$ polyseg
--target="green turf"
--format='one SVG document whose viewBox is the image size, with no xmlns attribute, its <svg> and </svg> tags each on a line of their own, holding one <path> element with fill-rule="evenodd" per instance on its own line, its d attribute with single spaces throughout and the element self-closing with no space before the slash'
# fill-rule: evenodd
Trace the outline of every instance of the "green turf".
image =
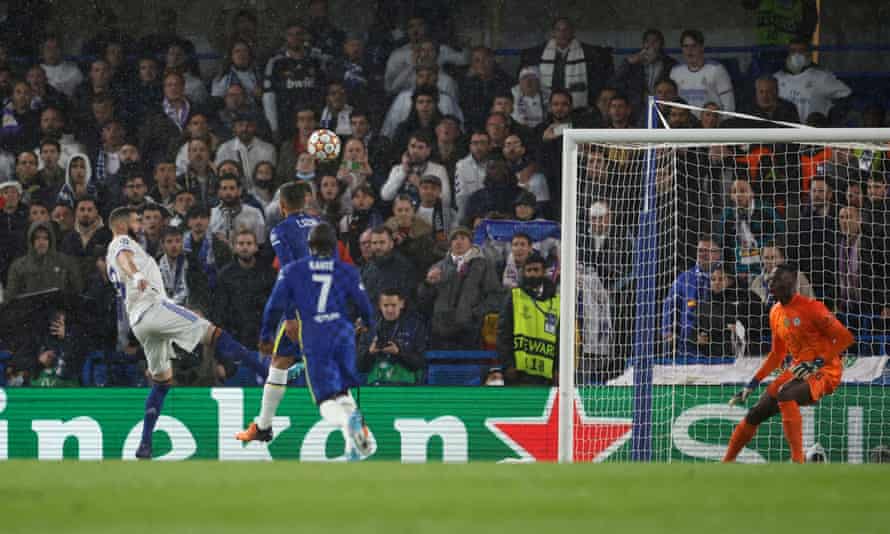
<svg viewBox="0 0 890 534">
<path fill-rule="evenodd" d="M 703 464 L 646 465 L 634 464 L 579 465 L 501 465 L 481 463 L 465 465 L 334 464 L 185 462 L 181 463 L 96 463 L 11 461 L 0 463 L 0 533 L 182 533 L 365 532 L 467 534 L 473 532 L 557 534 L 677 532 L 682 534 L 845 533 L 890 533 L 890 469 L 880 466 L 707 465 Z"/>
</svg>

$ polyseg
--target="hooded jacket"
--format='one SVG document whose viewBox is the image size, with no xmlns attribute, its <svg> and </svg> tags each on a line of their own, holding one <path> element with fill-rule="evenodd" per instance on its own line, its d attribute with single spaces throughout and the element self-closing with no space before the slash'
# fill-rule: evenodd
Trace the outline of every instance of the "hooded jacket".
<svg viewBox="0 0 890 534">
<path fill-rule="evenodd" d="M 70 257 L 57 251 L 54 232 L 50 224 L 45 222 L 35 222 L 30 227 L 28 233 L 28 253 L 13 262 L 9 272 L 6 299 L 9 300 L 19 295 L 54 288 L 70 294 L 80 294 L 83 289 L 83 283 L 76 264 Z M 45 230 L 49 236 L 49 248 L 45 255 L 38 254 L 34 247 L 34 233 L 40 229 Z"/>
<path fill-rule="evenodd" d="M 69 205 L 73 208 L 78 197 L 77 190 L 71 176 L 71 169 L 72 163 L 75 159 L 80 158 L 84 160 L 86 168 L 86 195 L 95 196 L 96 192 L 95 184 L 93 180 L 92 169 L 90 159 L 84 154 L 78 153 L 72 155 L 67 162 L 65 170 L 65 182 L 60 189 L 56 198 L 56 203 Z"/>
</svg>

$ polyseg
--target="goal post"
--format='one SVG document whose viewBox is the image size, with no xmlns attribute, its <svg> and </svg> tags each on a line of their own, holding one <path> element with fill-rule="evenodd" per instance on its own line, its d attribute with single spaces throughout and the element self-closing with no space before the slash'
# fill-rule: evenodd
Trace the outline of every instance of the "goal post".
<svg viewBox="0 0 890 534">
<path fill-rule="evenodd" d="M 691 341 L 695 358 L 679 346 L 690 341 L 666 332 L 665 318 L 680 319 L 663 304 L 675 277 L 697 262 L 688 242 L 696 243 L 713 229 L 728 227 L 718 214 L 728 206 L 708 205 L 712 197 L 730 198 L 729 188 L 738 180 L 751 181 L 783 217 L 799 202 L 797 187 L 804 174 L 809 181 L 814 175 L 810 159 L 801 158 L 802 151 L 829 148 L 846 153 L 862 148 L 886 160 L 890 129 L 800 128 L 770 129 L 617 129 L 565 130 L 563 140 L 561 211 L 562 223 L 560 295 L 561 299 L 558 405 L 558 461 L 600 461 L 607 457 L 633 461 L 670 461 L 675 456 L 672 424 L 698 383 L 720 384 L 719 369 L 750 368 L 766 354 L 702 356 L 704 364 L 719 361 L 729 363 L 700 371 L 707 377 L 681 377 L 686 368 L 680 368 L 674 383 L 663 376 L 672 362 L 693 360 L 714 345 L 700 337 Z M 591 264 L 593 242 L 601 247 L 603 238 L 587 236 L 590 219 L 601 215 L 632 248 L 620 263 L 603 269 Z M 755 246 L 758 258 L 730 259 L 734 247 L 720 242 L 720 265 L 746 290 L 758 271 L 747 270 L 749 261 L 760 266 L 762 249 L 774 246 L 774 237 Z M 730 328 L 733 352 L 741 339 L 741 354 L 763 340 L 747 323 L 737 331 Z M 839 173 L 867 181 L 872 174 L 859 151 L 857 160 L 842 162 Z M 626 424 L 629 429 L 621 440 L 586 434 L 598 421 L 614 422 L 613 427 L 601 432 L 617 432 L 615 425 Z M 697 458 L 712 458 L 718 441 L 716 429 L 709 449 L 703 445 Z M 709 157 L 710 147 L 724 147 L 733 157 Z M 597 309 L 591 294 L 608 294 L 610 300 Z M 800 247 L 794 234 L 780 240 L 790 249 Z M 588 324 L 597 313 L 602 327 L 592 334 Z M 608 329 L 611 339 L 601 344 L 588 338 L 598 334 L 604 340 L 603 329 Z M 739 375 L 730 373 L 722 384 L 740 384 Z M 693 232 L 683 221 L 694 218 L 695 240 L 690 237 Z M 713 401 L 705 405 L 727 417 Z M 746 222 L 738 228 L 746 237 L 750 232 Z M 711 188 L 709 197 L 693 183 Z M 764 158 L 753 147 L 765 147 Z M 821 269 L 837 269 L 826 262 Z M 683 305 L 697 306 L 695 298 Z M 621 445 L 623 454 L 603 453 L 616 451 Z M 886 338 L 874 345 L 887 346 Z M 724 179 L 724 184 L 706 183 Z M 835 191 L 835 200 L 845 192 Z"/>
</svg>

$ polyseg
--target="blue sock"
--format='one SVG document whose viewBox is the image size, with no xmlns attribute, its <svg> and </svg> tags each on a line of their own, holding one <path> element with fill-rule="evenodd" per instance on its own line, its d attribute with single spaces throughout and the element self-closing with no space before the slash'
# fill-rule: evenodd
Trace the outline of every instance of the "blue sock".
<svg viewBox="0 0 890 534">
<path fill-rule="evenodd" d="M 224 359 L 239 362 L 259 375 L 264 378 L 268 375 L 270 359 L 261 360 L 257 352 L 249 351 L 232 337 L 228 332 L 221 330 L 216 345 L 216 352 Z"/>
<path fill-rule="evenodd" d="M 145 413 L 142 434 L 142 443 L 151 443 L 151 437 L 161 411 L 164 399 L 170 388 L 170 384 L 154 384 L 151 389 L 150 393 L 145 402 Z"/>
</svg>

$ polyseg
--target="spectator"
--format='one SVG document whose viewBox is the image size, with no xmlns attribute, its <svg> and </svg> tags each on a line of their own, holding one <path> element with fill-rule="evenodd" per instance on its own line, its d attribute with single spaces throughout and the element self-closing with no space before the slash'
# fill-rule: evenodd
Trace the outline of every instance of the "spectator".
<svg viewBox="0 0 890 534">
<path fill-rule="evenodd" d="M 766 333 L 765 328 L 768 311 L 750 290 L 734 287 L 734 277 L 719 266 L 711 272 L 707 299 L 699 305 L 695 342 L 699 353 L 709 357 L 723 357 L 740 356 L 750 353 L 760 354 L 761 337 Z"/>
<path fill-rule="evenodd" d="M 96 199 L 89 196 L 82 196 L 77 199 L 75 206 L 76 217 L 74 231 L 66 235 L 60 242 L 59 251 L 71 257 L 78 263 L 79 273 L 83 281 L 83 286 L 86 287 L 87 278 L 93 271 L 95 267 L 95 259 L 108 245 L 112 238 L 111 232 L 104 225 L 100 216 Z"/>
<path fill-rule="evenodd" d="M 560 302 L 556 284 L 547 276 L 544 257 L 533 251 L 522 266 L 522 277 L 519 287 L 511 288 L 498 317 L 497 350 L 506 385 L 531 384 L 556 384 L 559 355 L 559 330 Z"/>
<path fill-rule="evenodd" d="M 142 212 L 142 236 L 144 240 L 144 247 L 147 253 L 154 258 L 158 258 L 163 252 L 163 232 L 167 225 L 168 214 L 164 208 L 157 204 L 147 204 Z"/>
<path fill-rule="evenodd" d="M 189 61 L 189 55 L 187 55 L 186 46 L 181 42 L 172 42 L 165 51 L 166 57 L 165 71 L 166 75 L 173 73 L 177 73 L 182 76 L 184 83 L 184 94 L 191 102 L 198 106 L 205 105 L 209 98 L 209 94 L 203 81 L 197 73 L 193 70 L 194 66 Z"/>
<path fill-rule="evenodd" d="M 760 0 L 742 0 L 742 6 L 747 10 L 756 11 L 757 29 L 757 38 L 756 45 L 768 48 L 760 51 L 754 56 L 755 64 L 760 72 L 775 72 L 781 65 L 783 60 L 782 53 L 774 48 L 788 45 L 798 38 L 802 38 L 808 42 L 812 37 L 819 23 L 819 13 L 818 2 L 811 0 L 796 0 L 778 3 Z"/>
<path fill-rule="evenodd" d="M 528 128 L 534 129 L 544 120 L 547 110 L 547 102 L 550 96 L 544 92 L 541 86 L 541 77 L 539 68 L 535 66 L 527 66 L 520 69 L 518 82 L 511 90 L 514 101 L 514 109 L 511 116 L 514 121 Z"/>
<path fill-rule="evenodd" d="M 253 231 L 258 243 L 262 245 L 266 239 L 266 230 L 263 213 L 260 209 L 242 202 L 242 186 L 236 175 L 226 174 L 219 178 L 218 196 L 220 203 L 212 209 L 210 218 L 209 229 L 212 234 L 230 245 L 234 246 L 237 233 L 242 229 L 248 229 Z"/>
<path fill-rule="evenodd" d="M 156 163 L 154 171 L 154 187 L 149 191 L 148 195 L 169 210 L 173 209 L 176 195 L 181 189 L 176 180 L 177 176 L 175 162 L 168 160 L 163 160 Z"/>
<path fill-rule="evenodd" d="M 416 268 L 404 255 L 394 249 L 395 245 L 392 231 L 385 226 L 379 226 L 372 229 L 371 238 L 371 248 L 372 252 L 371 261 L 366 262 L 361 270 L 361 276 L 369 297 L 376 302 L 380 294 L 384 289 L 393 288 L 399 289 L 409 305 L 414 305 L 417 282 Z"/>
<path fill-rule="evenodd" d="M 379 183 L 383 180 L 375 175 L 374 169 L 370 165 L 366 148 L 363 142 L 359 139 L 351 138 L 346 142 L 342 152 L 341 164 L 337 174 L 337 178 L 343 186 L 345 198 L 344 211 L 351 210 L 350 198 L 354 190 L 361 185 Z"/>
<path fill-rule="evenodd" d="M 420 385 L 426 364 L 424 357 L 427 345 L 427 329 L 421 317 L 414 311 L 406 309 L 406 301 L 398 289 L 385 289 L 380 294 L 378 301 L 378 312 L 374 325 L 362 334 L 357 346 L 358 361 L 357 366 L 360 372 L 367 374 L 366 382 L 370 385 Z"/>
<path fill-rule="evenodd" d="M 180 186 L 193 191 L 196 195 L 198 203 L 205 206 L 212 206 L 217 204 L 216 190 L 218 186 L 217 176 L 210 158 L 210 141 L 205 138 L 196 138 L 188 141 L 188 162 L 186 172 L 177 178 Z"/>
<path fill-rule="evenodd" d="M 66 181 L 66 174 L 65 169 L 60 166 L 61 147 L 58 141 L 53 139 L 45 139 L 40 143 L 39 152 L 39 164 L 40 170 L 37 176 L 37 180 L 45 185 L 49 191 L 58 193 L 62 186 Z M 48 197 L 54 197 L 51 192 Z"/>
<path fill-rule="evenodd" d="M 11 180 L 0 183 L 0 196 L 2 207 L 0 211 L 0 284 L 6 286 L 7 275 L 13 260 L 23 255 L 28 250 L 26 236 L 29 224 L 28 219 L 28 208 L 21 203 L 22 187 L 19 182 Z M 5 299 L 9 300 L 10 296 L 6 295 Z"/>
<path fill-rule="evenodd" d="M 257 165 L 261 162 L 268 162 L 274 164 L 277 160 L 277 154 L 274 145 L 266 141 L 256 137 L 258 117 L 254 114 L 248 113 L 236 118 L 233 125 L 235 137 L 219 146 L 216 155 L 215 164 L 219 165 L 226 160 L 234 160 L 241 164 L 245 179 L 243 185 L 247 191 L 251 191 L 255 188 L 252 179 Z"/>
<path fill-rule="evenodd" d="M 521 54 L 520 66 L 539 65 L 541 72 L 541 83 L 545 93 L 557 90 L 570 92 L 573 109 L 581 109 L 586 108 L 605 83 L 612 77 L 614 68 L 610 49 L 580 42 L 575 36 L 573 24 L 567 17 L 559 17 L 554 23 L 552 29 L 552 38 L 547 42 L 539 46 L 523 50 Z"/>
<path fill-rule="evenodd" d="M 510 243 L 510 251 L 507 257 L 502 279 L 502 285 L 508 289 L 519 287 L 525 263 L 534 252 L 532 237 L 523 232 L 514 233 Z"/>
<path fill-rule="evenodd" d="M 387 94 L 394 95 L 408 89 L 412 89 L 411 82 L 413 78 L 414 70 L 418 65 L 430 62 L 440 65 L 451 64 L 462 67 L 468 63 L 464 52 L 459 52 L 444 44 L 437 46 L 427 37 L 427 24 L 422 16 L 413 16 L 408 19 L 406 32 L 409 42 L 391 53 L 386 63 L 384 87 Z"/>
<path fill-rule="evenodd" d="M 141 172 L 134 172 L 126 177 L 125 182 L 125 204 L 134 210 L 140 212 L 149 204 L 155 204 L 154 200 L 147 196 L 147 188 L 146 181 Z"/>
<path fill-rule="evenodd" d="M 261 161 L 255 166 L 253 176 L 253 190 L 250 192 L 262 206 L 264 214 L 266 209 L 270 204 L 275 192 L 276 170 L 274 163 Z"/>
<path fill-rule="evenodd" d="M 54 288 L 71 295 L 79 295 L 84 287 L 77 265 L 70 257 L 56 250 L 55 235 L 50 224 L 45 222 L 38 222 L 31 225 L 28 232 L 28 253 L 12 262 L 9 271 L 5 294 L 7 300 L 13 299 L 19 295 Z"/>
<path fill-rule="evenodd" d="M 229 263 L 232 258 L 232 252 L 227 243 L 211 233 L 207 232 L 209 226 L 210 214 L 207 208 L 203 206 L 197 205 L 189 209 L 186 216 L 186 223 L 189 230 L 185 235 L 183 247 L 190 263 L 201 267 L 207 277 L 209 287 L 211 291 L 215 290 L 219 268 Z"/>
<path fill-rule="evenodd" d="M 366 149 L 369 165 L 375 174 L 379 174 L 386 169 L 390 168 L 393 163 L 391 155 L 391 145 L 389 139 L 372 131 L 368 112 L 363 110 L 354 109 L 350 115 L 350 120 L 352 131 L 352 138 L 363 141 Z M 379 187 L 382 183 L 374 185 Z"/>
<path fill-rule="evenodd" d="M 180 230 L 172 227 L 165 227 L 161 233 L 162 248 L 163 252 L 158 261 L 158 265 L 168 298 L 177 304 L 200 312 L 206 315 L 209 310 L 209 304 L 210 294 L 206 275 L 198 264 L 191 263 L 183 252 L 183 238 Z"/>
<path fill-rule="evenodd" d="M 320 126 L 333 131 L 340 136 L 348 136 L 352 134 L 350 119 L 350 115 L 353 107 L 348 104 L 347 94 L 343 82 L 334 80 L 328 83 L 325 101 L 326 105 L 322 111 L 320 122 Z"/>
<path fill-rule="evenodd" d="M 412 262 L 417 272 L 424 272 L 436 261 L 442 258 L 444 254 L 438 254 L 434 247 L 433 227 L 417 215 L 412 197 L 403 194 L 396 197 L 393 206 L 393 216 L 386 221 L 385 225 L 392 233 L 395 246 L 395 250 L 399 252 Z"/>
<path fill-rule="evenodd" d="M 73 96 L 75 89 L 83 80 L 83 76 L 77 65 L 63 60 L 61 43 L 58 37 L 53 35 L 48 35 L 43 40 L 41 50 L 41 66 L 47 77 L 51 86 L 69 97 Z"/>
<path fill-rule="evenodd" d="M 779 97 L 779 88 L 778 81 L 773 76 L 767 75 L 758 78 L 755 82 L 755 100 L 753 109 L 749 113 L 770 121 L 774 121 L 800 123 L 802 118 L 798 115 L 797 109 L 793 103 Z"/>
<path fill-rule="evenodd" d="M 495 96 L 510 91 L 512 83 L 507 74 L 496 64 L 493 50 L 484 46 L 477 46 L 472 49 L 470 67 L 462 81 L 460 88 L 461 107 L 465 114 L 465 119 L 469 129 L 481 129 L 492 105 Z"/>
<path fill-rule="evenodd" d="M 26 79 L 32 90 L 32 98 L 31 105 L 32 109 L 39 111 L 49 106 L 55 107 L 67 112 L 70 108 L 70 103 L 67 95 L 56 89 L 49 84 L 46 73 L 40 65 L 34 65 L 27 70 L 26 75 Z"/>
<path fill-rule="evenodd" d="M 513 202 L 522 190 L 517 185 L 515 176 L 510 173 L 507 163 L 501 159 L 493 159 L 488 162 L 486 169 L 485 186 L 471 195 L 466 204 L 464 215 L 461 221 L 465 223 L 469 220 L 492 213 L 511 214 L 513 210 Z"/>
<path fill-rule="evenodd" d="M 292 121 L 299 111 L 320 101 L 325 81 L 323 71 L 317 61 L 309 56 L 309 52 L 306 48 L 307 29 L 304 24 L 298 21 L 290 21 L 285 28 L 285 46 L 283 51 L 270 59 L 266 67 L 263 98 L 264 111 L 276 139 L 289 139 L 296 133 L 295 126 Z"/>
<path fill-rule="evenodd" d="M 657 104 L 657 107 L 662 114 L 667 116 L 673 107 L 663 103 L 665 102 L 676 102 L 680 98 L 679 93 L 679 87 L 675 81 L 669 77 L 659 80 L 655 85 L 655 99 L 663 104 Z M 648 109 L 646 109 L 646 114 L 639 118 L 644 122 L 648 117 Z M 648 124 L 641 122 L 640 125 L 648 127 Z M 657 120 L 656 125 L 660 126 Z M 685 99 L 683 101 L 688 104 Z"/>
<path fill-rule="evenodd" d="M 435 128 L 436 144 L 431 157 L 432 161 L 440 164 L 445 168 L 450 181 L 450 186 L 454 184 L 455 175 L 457 163 L 466 156 L 467 152 L 461 137 L 460 124 L 459 120 L 455 116 L 446 115 L 441 118 Z M 450 188 L 454 191 L 454 187 Z"/>
<path fill-rule="evenodd" d="M 369 185 L 363 184 L 353 190 L 351 196 L 352 212 L 343 216 L 339 222 L 338 229 L 341 240 L 345 242 L 350 255 L 354 259 L 364 258 L 364 254 L 360 246 L 360 236 L 364 235 L 366 231 L 384 223 L 383 218 L 374 207 L 376 195 Z"/>
<path fill-rule="evenodd" d="M 50 205 L 54 199 L 51 190 L 39 179 L 41 178 L 38 172 L 38 158 L 33 152 L 27 151 L 22 151 L 17 155 L 15 177 L 22 186 L 23 190 L 23 202 L 29 203 L 35 200 L 39 200 L 45 204 Z"/>
<path fill-rule="evenodd" d="M 669 106 L 669 113 L 667 118 L 668 124 L 672 129 L 681 129 L 696 128 L 700 126 L 700 122 L 693 116 L 689 109 L 675 106 Z M 677 104 L 686 105 L 687 103 L 683 99 L 678 97 L 674 102 Z"/>
<path fill-rule="evenodd" d="M 345 38 L 345 32 L 333 25 L 329 18 L 329 0 L 311 0 L 308 6 L 308 20 L 307 27 L 313 47 L 313 54 L 316 54 L 323 67 L 327 69 L 334 58 L 340 55 Z"/>
<path fill-rule="evenodd" d="M 608 115 L 608 127 L 615 129 L 626 129 L 632 127 L 632 109 L 628 99 L 625 95 L 617 94 L 609 100 Z"/>
<path fill-rule="evenodd" d="M 441 198 L 442 190 L 442 183 L 440 177 L 433 175 L 424 175 L 421 179 L 419 193 L 420 201 L 417 207 L 417 216 L 431 225 L 436 249 L 443 254 L 449 248 L 448 235 L 454 225 L 457 215 L 453 209 L 445 207 Z"/>
<path fill-rule="evenodd" d="M 420 177 L 427 175 L 436 175 L 442 183 L 443 190 L 442 195 L 443 206 L 448 209 L 451 204 L 451 191 L 446 170 L 443 166 L 430 161 L 432 149 L 432 139 L 426 132 L 420 131 L 414 133 L 410 136 L 408 145 L 401 157 L 401 163 L 393 166 L 386 182 L 381 189 L 381 199 L 390 203 L 398 193 L 406 193 L 415 198 L 419 198 Z"/>
<path fill-rule="evenodd" d="M 58 228 L 57 235 L 64 237 L 73 231 L 74 227 L 74 213 L 72 207 L 66 204 L 56 204 L 53 208 L 50 216 L 53 226 Z M 58 243 L 62 240 L 55 240 Z"/>
<path fill-rule="evenodd" d="M 213 293 L 213 306 L 211 314 L 213 322 L 228 331 L 240 343 L 246 346 L 253 346 L 259 338 L 260 325 L 266 300 L 270 294 L 276 278 L 276 273 L 272 267 L 257 260 L 258 245 L 254 233 L 246 229 L 241 229 L 237 234 L 235 241 L 235 260 L 222 267 L 219 273 L 217 288 Z"/>
<path fill-rule="evenodd" d="M 31 385 L 35 387 L 56 387 L 77 386 L 77 369 L 78 365 L 75 345 L 71 331 L 71 326 L 66 324 L 66 314 L 61 311 L 53 312 L 49 327 L 49 334 L 44 336 L 37 351 L 32 374 Z"/>
<path fill-rule="evenodd" d="M 774 241 L 776 237 L 785 234 L 785 224 L 773 207 L 756 199 L 749 182 L 745 180 L 735 180 L 732 185 L 731 196 L 732 206 L 724 208 L 719 224 L 720 241 L 726 252 L 726 258 L 735 265 L 739 287 L 748 288 L 752 279 L 762 271 L 761 258 L 761 248 Z"/>
<path fill-rule="evenodd" d="M 257 131 L 259 137 L 269 140 L 273 140 L 272 132 L 256 101 L 250 98 L 246 91 L 241 85 L 233 84 L 226 89 L 222 99 L 222 107 L 214 114 L 212 122 L 214 132 L 219 139 L 228 140 L 234 137 L 234 123 L 235 119 L 245 113 L 254 113 L 258 121 Z"/>
<path fill-rule="evenodd" d="M 839 221 L 840 237 L 838 245 L 837 260 L 838 296 L 836 306 L 839 311 L 849 314 L 848 320 L 855 323 L 852 328 L 860 331 L 863 327 L 862 319 L 854 315 L 881 315 L 886 318 L 890 313 L 890 302 L 887 295 L 886 267 L 887 263 L 886 251 L 881 248 L 879 240 L 863 233 L 862 217 L 858 208 L 848 206 L 841 209 L 839 213 Z"/>
<path fill-rule="evenodd" d="M 13 92 L 9 99 L 2 108 L 2 126 L 0 126 L 0 144 L 15 153 L 37 146 L 40 119 L 37 111 L 31 109 L 32 90 L 25 80 L 13 83 Z"/>
<path fill-rule="evenodd" d="M 169 225 L 181 228 L 186 228 L 187 214 L 190 209 L 195 205 L 195 195 L 191 190 L 180 188 L 175 195 Z"/>
<path fill-rule="evenodd" d="M 821 113 L 827 116 L 835 100 L 848 97 L 851 93 L 851 89 L 831 72 L 817 65 L 812 64 L 809 40 L 799 37 L 794 37 L 788 45 L 788 53 L 784 69 L 774 74 L 778 85 L 778 96 L 796 106 L 798 116 L 803 119 L 807 119 L 811 113 Z"/>
<path fill-rule="evenodd" d="M 410 134 L 410 128 L 421 126 L 432 129 L 441 117 L 449 115 L 454 116 L 462 123 L 464 119 L 463 113 L 458 104 L 457 100 L 449 94 L 441 91 L 437 87 L 439 73 L 437 68 L 432 65 L 422 65 L 417 68 L 415 89 L 407 89 L 398 94 L 391 104 L 383 122 L 380 133 L 394 142 L 398 146 L 399 139 L 398 130 L 403 123 L 409 123 L 401 130 L 407 130 Z M 420 94 L 424 97 L 418 106 L 418 98 Z"/>
<path fill-rule="evenodd" d="M 710 273 L 721 265 L 722 252 L 716 241 L 712 238 L 703 236 L 698 242 L 696 264 L 691 268 L 681 273 L 672 284 L 662 307 L 661 333 L 664 340 L 673 344 L 675 349 L 681 353 L 695 352 L 692 342 L 695 338 L 694 329 L 697 322 L 697 307 L 707 300 L 710 283 Z"/>
<path fill-rule="evenodd" d="M 888 188 L 885 175 L 881 173 L 871 173 L 868 177 L 866 187 L 866 193 L 860 214 L 863 222 L 863 233 L 882 240 L 890 239 L 890 199 L 887 194 Z"/>
<path fill-rule="evenodd" d="M 139 131 L 139 148 L 145 159 L 152 165 L 160 160 L 171 157 L 176 146 L 175 142 L 180 139 L 192 115 L 196 110 L 194 106 L 186 96 L 185 89 L 185 79 L 181 74 L 174 72 L 167 72 L 163 80 L 163 89 L 164 97 L 160 106 L 147 113 Z"/>
<path fill-rule="evenodd" d="M 308 140 L 310 135 L 318 126 L 318 113 L 313 107 L 303 107 L 295 113 L 295 132 L 292 137 L 282 142 L 279 152 L 279 158 L 277 166 L 279 183 L 284 183 L 290 181 L 294 178 L 295 172 L 299 175 L 301 171 L 307 174 L 309 162 L 303 159 L 303 154 L 307 153 Z M 314 178 L 315 162 L 313 157 L 311 163 L 312 167 L 311 171 Z M 298 165 L 301 160 L 305 169 L 299 170 Z M 305 177 L 299 178 L 306 180 L 311 178 Z"/>
<path fill-rule="evenodd" d="M 200 110 L 196 110 L 189 118 L 185 129 L 182 133 L 181 140 L 182 144 L 179 148 L 176 157 L 177 173 L 182 174 L 186 174 L 189 163 L 189 141 L 193 139 L 202 139 L 208 142 L 208 146 L 210 154 L 216 153 L 224 142 L 210 130 L 209 116 Z M 230 159 L 236 159 L 238 158 L 227 157 L 219 160 Z M 231 149 L 229 152 L 234 153 Z"/>
<path fill-rule="evenodd" d="M 473 132 L 470 138 L 469 153 L 466 157 L 457 162 L 455 169 L 454 192 L 456 205 L 458 212 L 458 220 L 463 220 L 466 215 L 466 209 L 470 196 L 484 187 L 487 163 L 491 155 L 491 143 L 489 134 L 484 131 Z"/>
<path fill-rule="evenodd" d="M 763 272 L 753 279 L 751 285 L 750 289 L 760 300 L 763 304 L 771 306 L 775 302 L 769 290 L 769 277 L 773 272 L 776 267 L 785 263 L 784 255 L 780 247 L 772 245 L 763 247 L 761 255 L 762 256 Z M 810 298 L 824 298 L 817 296 L 807 277 L 801 269 L 798 274 L 795 292 Z"/>
<path fill-rule="evenodd" d="M 211 91 L 211 97 L 221 98 L 225 97 L 228 88 L 235 84 L 241 86 L 248 97 L 255 101 L 259 101 L 262 95 L 261 79 L 252 49 L 248 43 L 237 40 L 232 42 L 220 73 L 212 80 Z"/>
<path fill-rule="evenodd" d="M 342 52 L 339 57 L 334 58 L 329 70 L 330 79 L 341 80 L 347 95 L 347 100 L 357 107 L 365 109 L 374 109 L 383 101 L 382 86 L 377 81 L 365 54 L 365 47 L 362 37 L 357 34 L 347 34 L 342 47 Z"/>
<path fill-rule="evenodd" d="M 707 102 L 717 102 L 722 110 L 729 111 L 735 111 L 735 102 L 733 86 L 728 72 L 723 65 L 715 61 L 706 61 L 704 55 L 704 36 L 700 30 L 684 30 L 681 36 L 681 46 L 685 63 L 674 66 L 670 72 L 670 78 L 677 83 L 679 90 L 679 96 L 683 98 L 692 106 L 701 107 Z"/>
<path fill-rule="evenodd" d="M 449 237 L 450 249 L 448 255 L 429 270 L 420 289 L 421 308 L 431 310 L 431 346 L 445 350 L 478 349 L 480 345 L 481 326 L 485 315 L 499 311 L 502 298 L 502 289 L 493 265 L 485 258 L 481 250 L 472 244 L 470 230 L 460 227 L 452 231 Z"/>
<path fill-rule="evenodd" d="M 121 163 L 121 151 L 126 140 L 125 136 L 126 132 L 121 121 L 112 119 L 101 126 L 100 134 L 100 143 L 96 148 L 94 154 L 95 182 L 108 186 L 116 194 L 112 194 L 112 200 L 115 204 L 120 201 L 122 187 L 118 186 Z"/>
<path fill-rule="evenodd" d="M 334 176 L 330 175 L 322 175 L 318 181 L 316 200 L 321 212 L 321 217 L 333 227 L 335 228 L 344 214 L 351 210 L 351 195 L 347 194 L 345 185 Z"/>
<path fill-rule="evenodd" d="M 399 122 L 391 135 L 394 147 L 406 147 L 409 140 L 407 136 L 416 131 L 425 131 L 432 135 L 435 128 L 442 116 L 436 106 L 436 102 L 439 94 L 436 89 L 431 86 L 420 86 L 413 92 L 411 113 L 403 121 Z M 383 128 L 384 135 L 389 131 L 388 123 L 393 115 L 391 108 Z"/>
<path fill-rule="evenodd" d="M 790 251 L 800 267 L 799 279 L 809 273 L 813 283 L 810 292 L 823 301 L 830 304 L 834 297 L 836 282 L 834 278 L 835 267 L 830 263 L 837 249 L 837 209 L 833 204 L 832 189 L 824 176 L 818 175 L 812 179 L 807 203 L 793 204 L 788 208 L 788 235 L 797 238 L 797 246 L 791 247 Z M 764 260 L 764 274 L 769 274 L 774 267 L 784 261 L 782 251 L 777 247 L 764 247 L 762 253 Z M 762 300 L 769 294 L 762 275 L 752 283 L 752 291 L 763 293 Z M 766 264 L 769 255 L 770 265 Z"/>
<path fill-rule="evenodd" d="M 58 141 L 60 145 L 61 151 L 59 163 L 63 168 L 67 165 L 69 159 L 73 154 L 82 153 L 86 153 L 86 149 L 84 145 L 75 139 L 74 135 L 65 131 L 66 127 L 65 115 L 60 109 L 53 107 L 46 107 L 41 111 L 40 118 L 40 126 L 39 134 L 41 139 L 50 139 Z"/>
<path fill-rule="evenodd" d="M 656 84 L 663 78 L 669 76 L 676 63 L 674 59 L 666 55 L 663 50 L 665 42 L 663 33 L 659 29 L 650 28 L 643 33 L 641 50 L 628 56 L 617 69 L 611 84 L 627 96 L 630 103 L 633 115 L 639 119 L 645 120 L 646 114 L 647 98 L 651 95 L 655 95 Z"/>
<path fill-rule="evenodd" d="M 91 108 L 95 100 L 101 96 L 111 99 L 112 107 L 117 108 L 117 101 L 119 97 L 118 88 L 112 87 L 112 74 L 110 65 L 101 57 L 91 62 L 87 79 L 82 82 L 76 89 L 72 98 L 75 113 L 84 121 L 91 115 Z"/>
<path fill-rule="evenodd" d="M 703 111 L 700 118 L 702 128 L 712 129 L 720 127 L 721 118 L 718 112 L 721 111 L 719 105 L 713 102 L 708 102 L 703 107 L 708 111 Z"/>
<path fill-rule="evenodd" d="M 139 130 L 137 126 L 141 125 L 149 111 L 157 108 L 161 103 L 164 97 L 162 80 L 160 78 L 160 66 L 156 57 L 152 56 L 139 57 L 135 80 L 123 95 L 123 108 L 129 121 L 129 128 L 133 131 Z"/>
</svg>

